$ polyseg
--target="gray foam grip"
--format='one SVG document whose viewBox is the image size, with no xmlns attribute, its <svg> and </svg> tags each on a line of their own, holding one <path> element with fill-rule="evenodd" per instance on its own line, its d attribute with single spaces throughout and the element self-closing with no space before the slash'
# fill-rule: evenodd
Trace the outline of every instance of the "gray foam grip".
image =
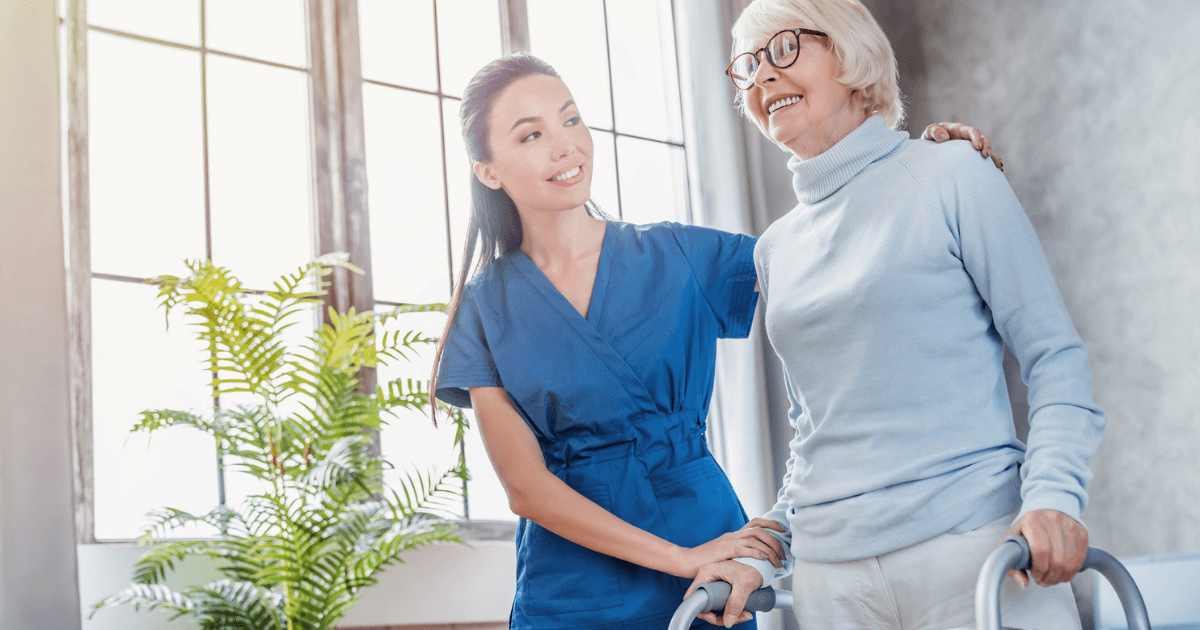
<svg viewBox="0 0 1200 630">
<path fill-rule="evenodd" d="M 731 585 L 726 582 L 705 583 L 698 586 L 697 590 L 703 589 L 708 593 L 709 601 L 709 611 L 719 611 L 723 610 L 731 592 Z M 744 610 L 755 612 L 763 612 L 772 610 L 775 605 L 776 599 L 774 590 L 768 586 L 757 590 L 749 595 Z"/>
</svg>

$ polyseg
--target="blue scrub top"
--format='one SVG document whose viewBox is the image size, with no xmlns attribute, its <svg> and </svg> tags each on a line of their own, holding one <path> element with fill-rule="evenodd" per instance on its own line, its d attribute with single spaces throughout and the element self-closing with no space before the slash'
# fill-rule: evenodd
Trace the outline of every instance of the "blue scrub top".
<svg viewBox="0 0 1200 630">
<path fill-rule="evenodd" d="M 468 387 L 502 386 L 537 438 L 550 471 L 575 490 L 627 522 L 681 546 L 694 547 L 743 526 L 748 520 L 725 474 L 707 451 L 704 430 L 714 379 L 716 339 L 748 337 L 757 301 L 753 237 L 670 223 L 639 226 L 611 221 L 606 228 L 588 312 L 585 319 L 525 254 L 519 251 L 502 256 L 467 284 L 445 346 L 436 396 L 451 405 L 470 407 Z M 663 629 L 691 582 L 583 548 L 524 518 L 517 529 L 517 588 L 510 621 L 511 629 Z"/>
</svg>

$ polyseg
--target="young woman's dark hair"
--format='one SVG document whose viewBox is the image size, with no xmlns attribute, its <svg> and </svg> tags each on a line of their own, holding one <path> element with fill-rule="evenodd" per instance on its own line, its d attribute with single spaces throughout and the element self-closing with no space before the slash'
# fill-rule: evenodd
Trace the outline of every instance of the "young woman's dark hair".
<svg viewBox="0 0 1200 630">
<path fill-rule="evenodd" d="M 524 235 L 515 203 L 504 190 L 487 188 L 472 172 L 470 177 L 472 206 L 459 276 L 452 289 L 452 298 L 447 309 L 447 325 L 437 345 L 430 382 L 431 411 L 435 425 L 437 420 L 436 390 L 440 363 L 449 330 L 461 301 L 464 286 L 469 277 L 482 271 L 500 256 L 518 250 Z M 465 88 L 460 105 L 462 131 L 469 162 L 489 163 L 493 159 L 488 142 L 490 113 L 498 95 L 513 82 L 530 75 L 545 75 L 560 78 L 555 69 L 543 60 L 528 53 L 516 53 L 493 60 L 478 71 Z M 590 200 L 586 206 L 590 215 L 608 219 Z M 470 268 L 478 246 L 480 256 L 473 273 Z"/>
</svg>

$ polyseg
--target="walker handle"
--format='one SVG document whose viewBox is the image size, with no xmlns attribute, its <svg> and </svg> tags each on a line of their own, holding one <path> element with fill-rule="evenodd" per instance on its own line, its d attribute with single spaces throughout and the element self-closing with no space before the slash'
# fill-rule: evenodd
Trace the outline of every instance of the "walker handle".
<svg viewBox="0 0 1200 630">
<path fill-rule="evenodd" d="M 1009 570 L 1028 570 L 1031 566 L 1031 554 L 1027 541 L 1022 536 L 1009 536 L 985 561 L 978 578 L 976 590 L 976 630 L 1000 630 L 1000 585 Z M 1095 569 L 1112 584 L 1124 608 L 1129 630 L 1151 630 L 1144 601 L 1134 581 L 1123 565 L 1107 552 L 1089 547 L 1081 570 Z"/>
<path fill-rule="evenodd" d="M 693 621 L 701 612 L 722 611 L 731 592 L 731 585 L 725 581 L 699 584 L 692 594 L 681 603 L 670 622 L 667 630 L 687 630 Z M 747 600 L 744 611 L 763 612 L 771 610 L 777 606 L 790 609 L 792 593 L 786 592 L 777 592 L 768 586 L 752 592 Z"/>
<path fill-rule="evenodd" d="M 705 583 L 698 585 L 696 591 L 703 590 L 709 594 L 708 607 L 702 612 L 719 611 L 723 610 L 733 587 L 727 582 L 719 581 L 717 582 Z M 768 586 L 758 589 L 750 594 L 745 604 L 744 610 L 752 612 L 764 612 L 772 610 L 776 603 L 776 595 L 774 589 Z"/>
</svg>

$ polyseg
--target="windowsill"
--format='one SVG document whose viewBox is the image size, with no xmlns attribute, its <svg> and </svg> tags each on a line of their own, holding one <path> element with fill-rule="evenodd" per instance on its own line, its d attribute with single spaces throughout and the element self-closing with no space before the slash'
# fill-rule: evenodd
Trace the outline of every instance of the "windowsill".
<svg viewBox="0 0 1200 630">
<path fill-rule="evenodd" d="M 464 543 L 487 541 L 513 541 L 516 534 L 517 523 L 513 522 L 500 521 L 473 520 L 455 522 L 457 532 Z M 137 539 L 106 539 L 88 543 L 88 546 L 111 546 L 142 547 Z M 214 540 L 210 538 L 172 538 L 167 540 Z"/>
<path fill-rule="evenodd" d="M 515 523 L 472 522 L 459 525 L 464 544 L 439 543 L 406 552 L 400 557 L 404 560 L 378 573 L 379 583 L 362 591 L 362 598 L 339 623 L 342 628 L 368 628 L 443 625 L 482 627 L 507 622 L 515 587 Z M 133 541 L 113 541 L 78 546 L 80 590 L 85 630 L 173 630 L 193 627 L 183 618 L 170 623 L 162 613 L 134 612 L 131 606 L 102 610 L 91 620 L 87 619 L 93 603 L 129 586 L 133 565 L 147 550 Z M 167 581 L 168 585 L 200 584 L 220 578 L 213 561 L 205 558 L 188 558 Z"/>
</svg>

